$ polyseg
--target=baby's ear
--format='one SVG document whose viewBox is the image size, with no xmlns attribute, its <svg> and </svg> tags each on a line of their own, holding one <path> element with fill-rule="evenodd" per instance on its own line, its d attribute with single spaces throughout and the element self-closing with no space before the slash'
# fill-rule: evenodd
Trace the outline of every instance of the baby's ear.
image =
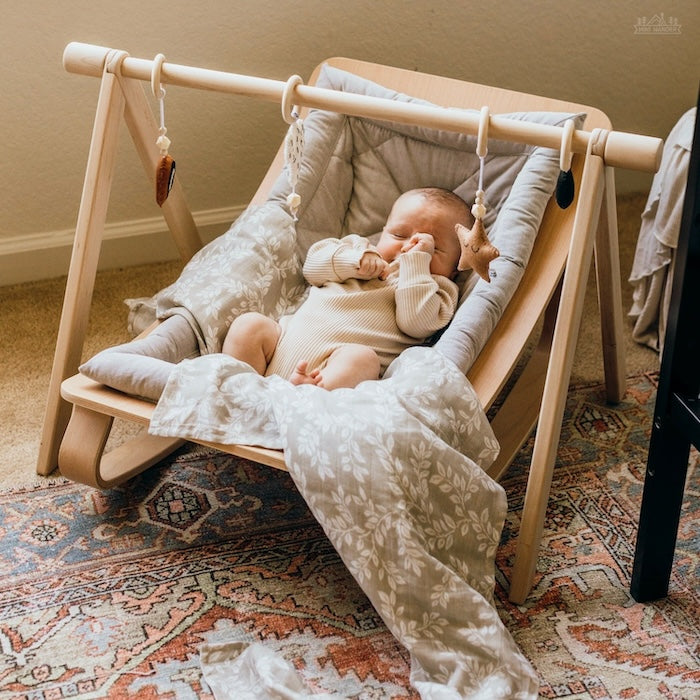
<svg viewBox="0 0 700 700">
<path fill-rule="evenodd" d="M 475 219 L 474 225 L 469 229 L 459 223 L 455 225 L 455 230 L 461 245 L 461 255 L 458 264 L 458 271 L 473 269 L 485 282 L 490 282 L 489 269 L 489 263 L 500 255 L 498 249 L 490 243 L 482 223 L 481 219 Z"/>
</svg>

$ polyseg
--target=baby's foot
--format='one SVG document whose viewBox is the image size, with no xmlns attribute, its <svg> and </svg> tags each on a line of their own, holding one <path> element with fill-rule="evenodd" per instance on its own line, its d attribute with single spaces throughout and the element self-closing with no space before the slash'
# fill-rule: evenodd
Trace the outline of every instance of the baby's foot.
<svg viewBox="0 0 700 700">
<path fill-rule="evenodd" d="M 319 385 L 321 381 L 321 376 L 319 371 L 317 369 L 307 374 L 308 364 L 306 361 L 300 361 L 290 377 L 290 382 L 295 385 L 308 384 Z"/>
</svg>

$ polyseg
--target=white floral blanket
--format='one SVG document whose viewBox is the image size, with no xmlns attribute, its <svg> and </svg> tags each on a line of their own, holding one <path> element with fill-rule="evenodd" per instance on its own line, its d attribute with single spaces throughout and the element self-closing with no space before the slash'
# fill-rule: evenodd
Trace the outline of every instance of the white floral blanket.
<svg viewBox="0 0 700 700">
<path fill-rule="evenodd" d="M 482 471 L 494 460 L 499 448 L 472 387 L 457 368 L 434 349 L 420 347 L 407 350 L 389 367 L 384 379 L 330 392 L 311 385 L 294 386 L 278 377 L 260 377 L 245 364 L 219 353 L 181 362 L 171 376 L 151 422 L 151 433 L 225 443 L 242 443 L 284 448 L 286 464 L 297 487 L 343 560 L 393 634 L 408 648 L 412 661 L 411 681 L 423 698 L 536 698 L 538 680 L 499 618 L 493 603 L 494 559 L 506 511 L 506 499 L 502 488 Z"/>
</svg>

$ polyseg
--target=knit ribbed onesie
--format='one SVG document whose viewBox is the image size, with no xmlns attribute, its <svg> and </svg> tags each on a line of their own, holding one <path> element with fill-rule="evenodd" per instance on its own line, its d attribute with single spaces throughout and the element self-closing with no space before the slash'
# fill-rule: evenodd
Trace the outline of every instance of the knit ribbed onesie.
<svg viewBox="0 0 700 700">
<path fill-rule="evenodd" d="M 399 269 L 391 273 L 386 280 L 355 280 L 361 256 L 369 251 L 377 251 L 364 237 L 350 235 L 340 239 L 325 239 L 314 244 L 309 250 L 303 270 L 304 276 L 311 286 L 307 299 L 295 313 L 281 318 L 282 333 L 266 373 L 289 378 L 300 360 L 308 361 L 308 371 L 323 367 L 333 351 L 343 345 L 354 343 L 369 346 L 375 350 L 380 360 L 382 373 L 393 359 L 404 349 L 421 343 L 448 324 L 455 312 L 458 296 L 458 286 L 448 278 L 430 273 L 431 254 L 420 251 L 410 251 L 401 255 Z"/>
</svg>

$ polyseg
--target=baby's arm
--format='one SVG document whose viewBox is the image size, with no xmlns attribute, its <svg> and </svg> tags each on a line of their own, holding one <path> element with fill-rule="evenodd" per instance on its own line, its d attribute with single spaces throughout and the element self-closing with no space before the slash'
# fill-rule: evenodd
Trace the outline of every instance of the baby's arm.
<svg viewBox="0 0 700 700">
<path fill-rule="evenodd" d="M 372 279 L 380 275 L 386 264 L 366 238 L 353 234 L 340 239 L 334 238 L 324 239 L 312 245 L 308 252 L 303 269 L 304 276 L 309 283 L 316 286 L 321 286 L 327 282 L 342 282 L 348 279 Z"/>
<path fill-rule="evenodd" d="M 397 324 L 402 331 L 411 337 L 423 339 L 430 336 L 448 324 L 455 312 L 458 298 L 458 286 L 446 277 L 430 274 L 430 263 L 432 255 L 422 250 L 414 250 L 400 255 L 399 280 L 395 295 Z"/>
</svg>

